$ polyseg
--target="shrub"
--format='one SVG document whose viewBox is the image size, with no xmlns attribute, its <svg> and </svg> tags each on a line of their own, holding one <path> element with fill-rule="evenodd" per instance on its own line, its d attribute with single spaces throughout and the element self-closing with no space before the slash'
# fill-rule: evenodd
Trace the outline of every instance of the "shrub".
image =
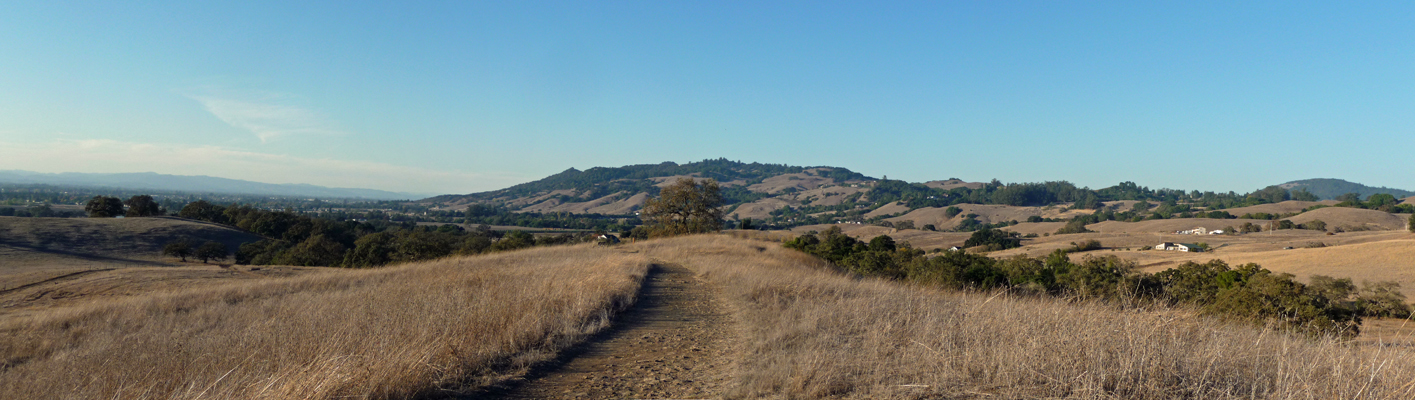
<svg viewBox="0 0 1415 400">
<path fill-rule="evenodd" d="M 1089 251 L 1102 249 L 1102 244 L 1098 241 L 1093 239 L 1090 239 L 1079 242 L 1071 242 L 1072 247 L 1066 250 L 1067 252 L 1072 253 Z"/>
<path fill-rule="evenodd" d="M 1081 233 L 1092 232 L 1085 228 L 1086 221 L 1078 218 L 1069 222 L 1062 228 L 1057 231 L 1056 234 L 1064 234 Z"/>
</svg>

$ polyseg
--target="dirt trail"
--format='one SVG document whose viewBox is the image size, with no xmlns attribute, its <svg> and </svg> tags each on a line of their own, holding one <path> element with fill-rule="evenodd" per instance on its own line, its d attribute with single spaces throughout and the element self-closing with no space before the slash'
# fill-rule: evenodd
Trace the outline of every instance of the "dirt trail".
<svg viewBox="0 0 1415 400">
<path fill-rule="evenodd" d="M 617 318 L 612 328 L 597 335 L 586 343 L 566 351 L 557 361 L 531 372 L 525 379 L 495 393 L 480 397 L 519 399 L 677 398 L 688 399 L 717 397 L 728 375 L 730 342 L 733 331 L 731 318 L 711 287 L 697 278 L 693 272 L 681 266 L 662 263 L 654 265 L 635 305 Z"/>
</svg>

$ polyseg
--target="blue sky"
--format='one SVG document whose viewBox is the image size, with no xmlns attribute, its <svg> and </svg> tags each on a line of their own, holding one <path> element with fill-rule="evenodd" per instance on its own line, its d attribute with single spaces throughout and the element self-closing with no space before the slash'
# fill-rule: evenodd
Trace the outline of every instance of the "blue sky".
<svg viewBox="0 0 1415 400">
<path fill-rule="evenodd" d="M 1334 177 L 1380 186 L 1415 189 L 1409 170 L 1415 109 L 1415 5 L 1275 2 L 1198 4 L 1185 2 L 721 2 L 244 2 L 50 3 L 0 5 L 0 168 L 52 172 L 153 172 L 432 193 L 463 193 L 500 188 L 573 168 L 718 158 L 786 164 L 843 166 L 869 175 L 916 181 L 951 178 L 1016 182 L 1067 180 L 1096 189 L 1127 180 L 1153 187 L 1243 192 L 1299 178 Z"/>
</svg>

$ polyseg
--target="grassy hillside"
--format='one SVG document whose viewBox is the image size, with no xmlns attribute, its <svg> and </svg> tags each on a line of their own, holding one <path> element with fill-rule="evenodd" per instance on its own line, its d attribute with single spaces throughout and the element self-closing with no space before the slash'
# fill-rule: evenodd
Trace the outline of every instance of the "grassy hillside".
<svg viewBox="0 0 1415 400">
<path fill-rule="evenodd" d="M 30 218 L 0 217 L 0 255 L 6 262 L 0 265 L 0 273 L 8 273 L 3 269 L 15 267 L 97 265 L 161 265 L 151 263 L 162 258 L 161 252 L 166 243 L 186 238 L 196 245 L 209 241 L 223 243 L 233 252 L 243 243 L 261 240 L 260 236 L 227 226 L 173 217 L 135 218 Z"/>
<path fill-rule="evenodd" d="M 649 263 L 643 257 L 583 246 L 533 250 L 483 257 L 454 259 L 373 270 L 341 270 L 308 276 L 251 282 L 90 303 L 0 323 L 0 398 L 133 399 L 267 398 L 271 399 L 396 398 L 435 396 L 471 391 L 524 371 L 526 367 L 606 326 L 610 315 L 632 302 Z"/>
<path fill-rule="evenodd" d="M 608 317 L 631 301 L 652 260 L 689 269 L 733 310 L 726 355 L 732 364 L 719 395 L 725 398 L 1018 398 L 1148 399 L 1327 398 L 1405 399 L 1415 378 L 1415 353 L 1403 348 L 1362 346 L 1218 322 L 1184 309 L 1152 308 L 985 293 L 954 292 L 849 276 L 813 257 L 770 242 L 716 235 L 647 241 L 610 248 L 583 246 L 536 249 L 359 271 L 347 270 L 94 303 L 0 324 L 0 398 L 384 398 L 439 397 L 468 392 L 513 377 L 607 324 Z M 595 379 L 639 380 L 633 374 Z M 622 397 L 646 397 L 624 391 Z"/>
</svg>

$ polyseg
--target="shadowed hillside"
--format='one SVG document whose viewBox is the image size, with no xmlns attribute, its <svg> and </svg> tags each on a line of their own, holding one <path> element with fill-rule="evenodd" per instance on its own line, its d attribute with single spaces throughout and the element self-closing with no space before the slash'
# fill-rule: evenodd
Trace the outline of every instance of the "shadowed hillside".
<svg viewBox="0 0 1415 400">
<path fill-rule="evenodd" d="M 118 262 L 151 261 L 160 258 L 163 245 L 181 239 L 186 239 L 195 244 L 213 241 L 224 244 L 232 252 L 243 243 L 261 240 L 260 236 L 227 226 L 172 217 L 132 218 L 30 218 L 0 217 L 0 257 L 5 260 L 5 267 L 72 263 L 85 260 Z"/>
</svg>

